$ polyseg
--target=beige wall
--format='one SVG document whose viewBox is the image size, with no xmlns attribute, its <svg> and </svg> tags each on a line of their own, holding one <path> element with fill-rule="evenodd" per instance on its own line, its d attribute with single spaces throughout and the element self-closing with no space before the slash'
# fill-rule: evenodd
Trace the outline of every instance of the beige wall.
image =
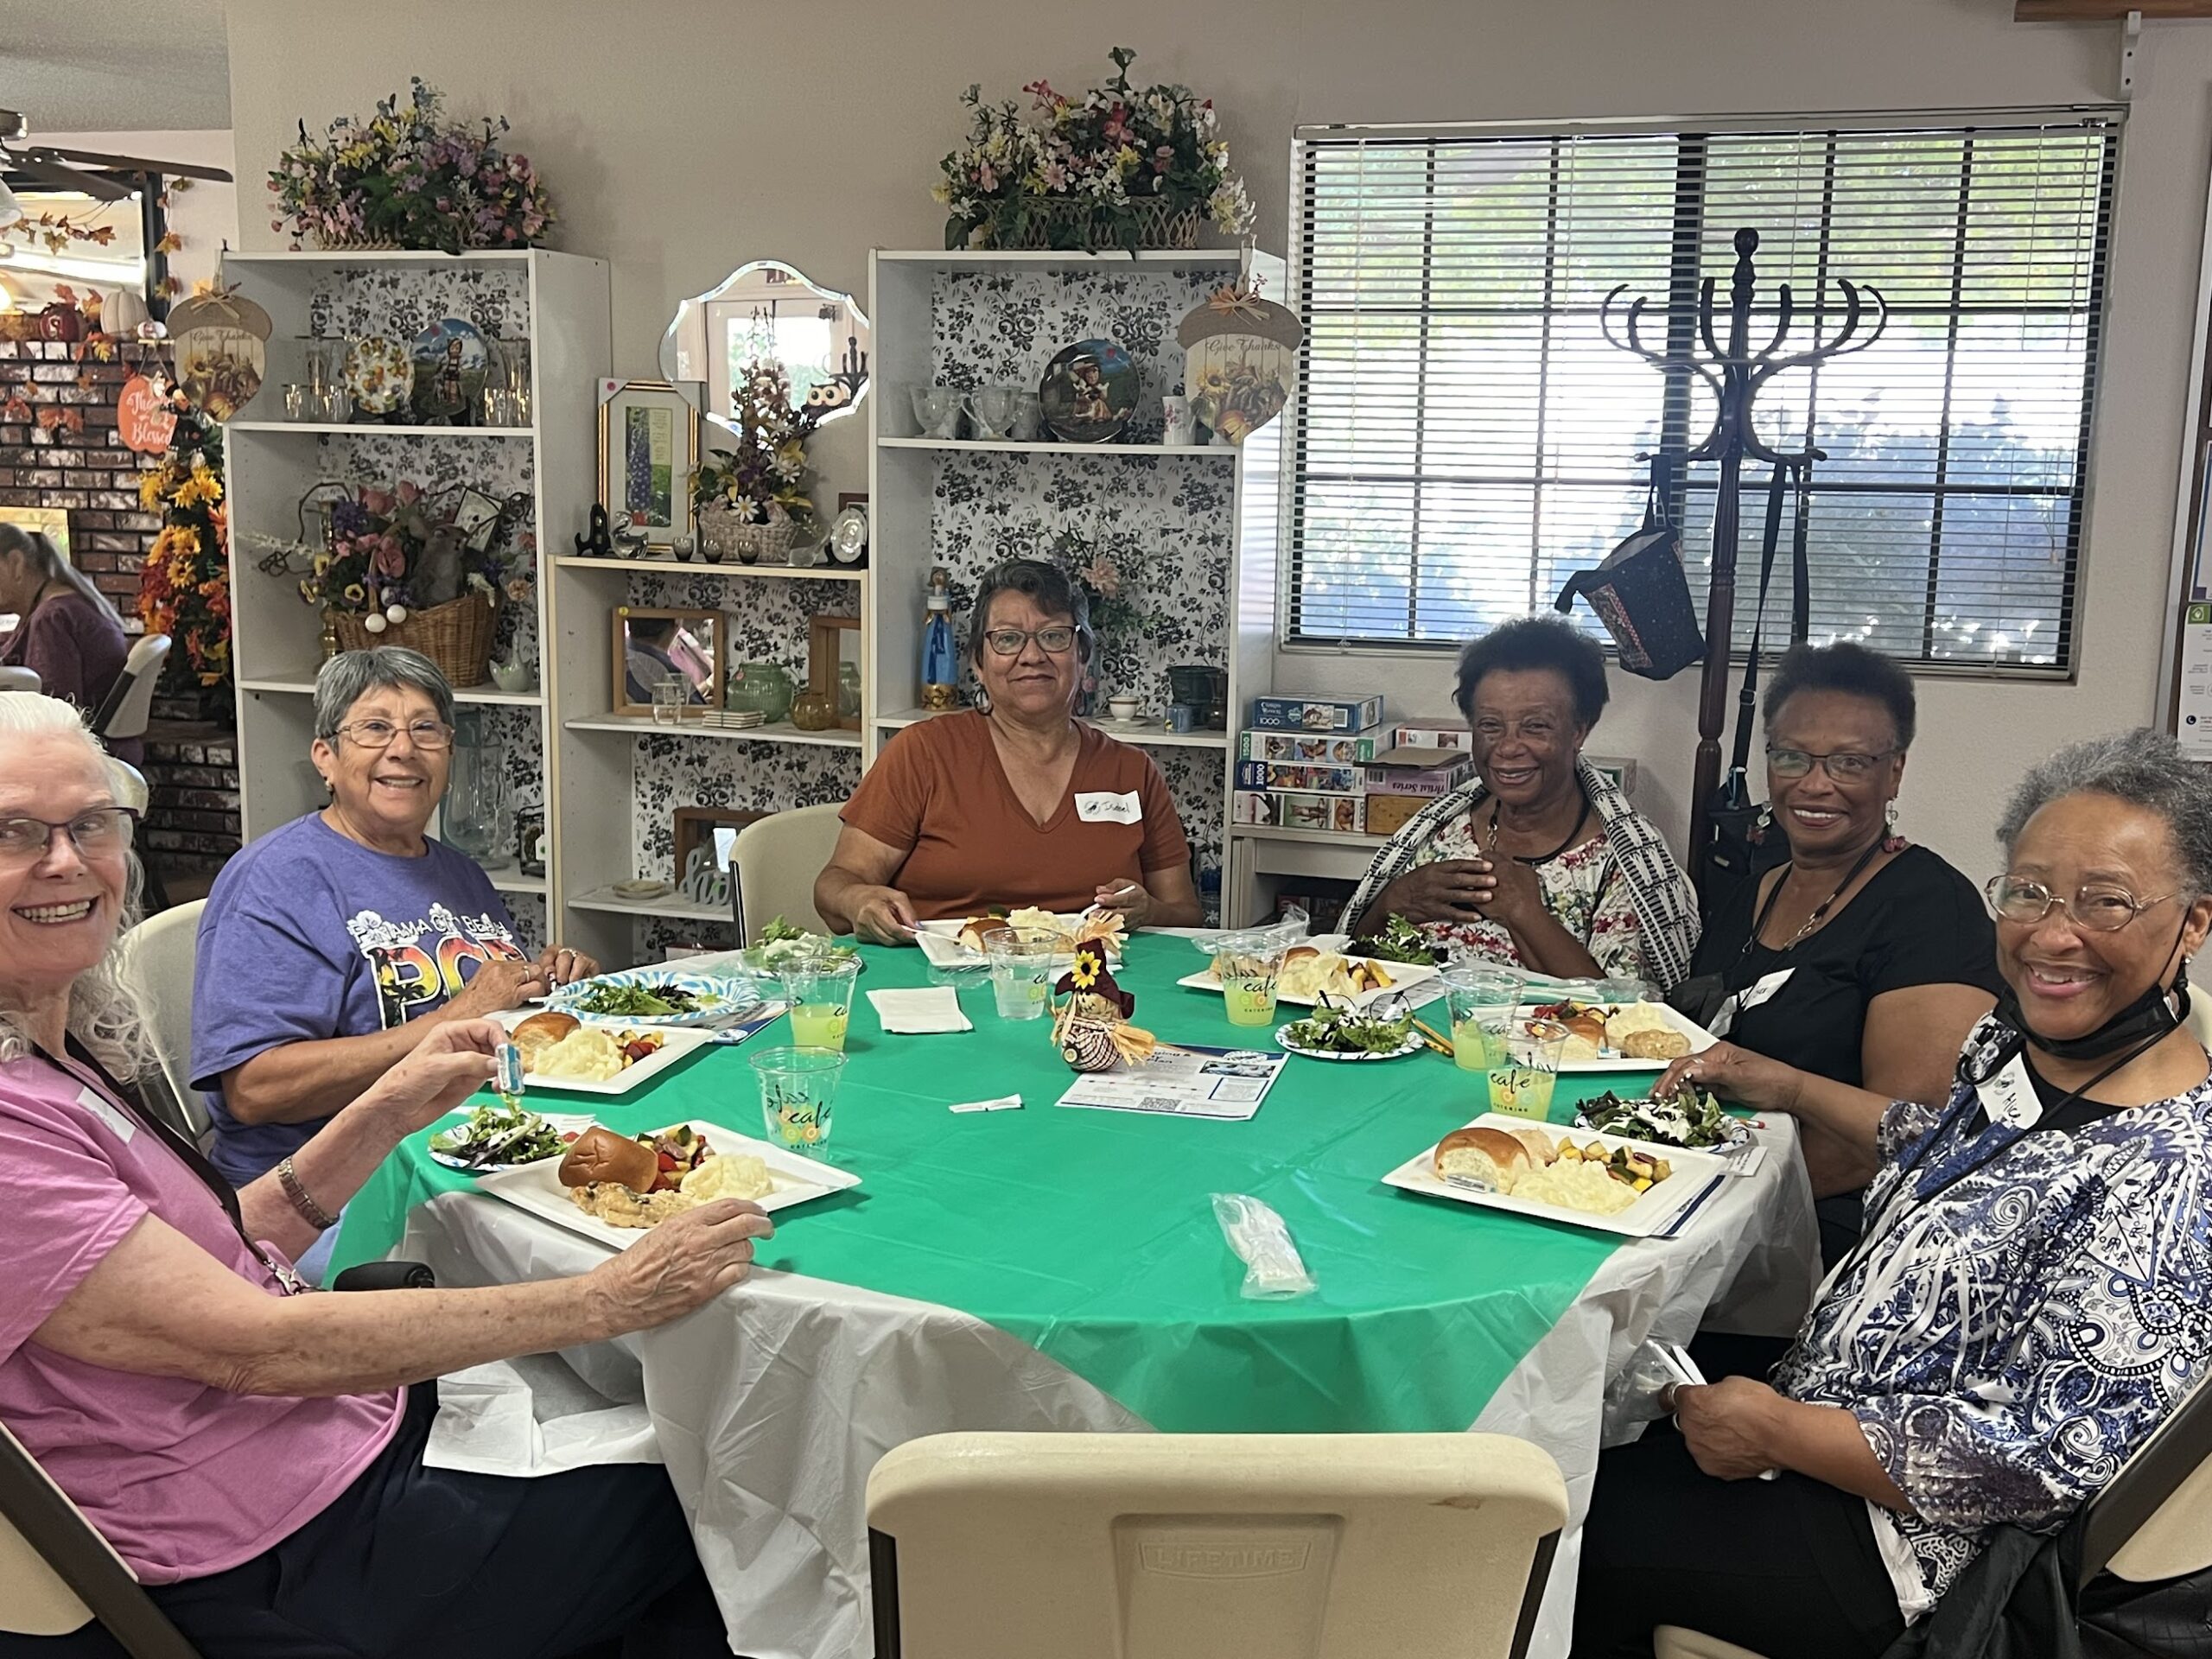
<svg viewBox="0 0 2212 1659">
<path fill-rule="evenodd" d="M 259 177 L 302 114 L 316 124 L 426 74 L 464 111 L 504 111 L 560 194 L 563 245 L 611 257 L 617 371 L 649 372 L 672 305 L 747 257 L 781 256 L 826 283 L 862 291 L 868 246 L 934 246 L 943 222 L 927 189 L 960 130 L 957 93 L 971 80 L 1003 97 L 1039 74 L 1073 86 L 1104 71 L 1108 45 L 1135 45 L 1138 75 L 1186 80 L 1215 98 L 1262 213 L 1262 245 L 1284 247 L 1289 137 L 1296 124 L 1958 107 L 2109 101 L 2116 86 L 2117 28 L 2013 24 L 2012 0 L 1289 0 L 1243 6 L 1127 0 L 1111 8 L 1046 0 L 819 0 L 804 7 L 652 0 L 393 0 L 346 11 L 282 0 L 229 0 L 232 98 L 245 246 L 283 246 L 257 211 Z M 2062 687 L 1929 680 L 1903 805 L 1908 830 L 1979 874 L 2000 798 L 2025 765 L 2060 741 L 2152 718 L 2212 131 L 2212 25 L 2151 24 L 2126 145 L 2092 505 L 2080 683 Z M 1643 759 L 1649 804 L 1679 835 L 1695 731 L 1691 678 L 1655 689 L 1623 675 L 1595 749 Z M 1287 688 L 1380 684 L 1408 712 L 1447 706 L 1447 670 L 1427 661 L 1283 658 Z M 826 432 L 820 453 L 830 490 L 865 486 L 860 422 Z"/>
<path fill-rule="evenodd" d="M 238 191 L 236 185 L 196 181 L 187 191 L 172 196 L 168 216 L 169 227 L 182 238 L 183 245 L 169 259 L 170 270 L 188 294 L 194 283 L 215 276 L 223 245 L 238 246 Z M 62 148 L 232 169 L 232 136 L 225 130 L 135 130 L 36 134 L 40 142 Z M 251 181 L 257 192 L 261 188 L 258 177 Z"/>
</svg>

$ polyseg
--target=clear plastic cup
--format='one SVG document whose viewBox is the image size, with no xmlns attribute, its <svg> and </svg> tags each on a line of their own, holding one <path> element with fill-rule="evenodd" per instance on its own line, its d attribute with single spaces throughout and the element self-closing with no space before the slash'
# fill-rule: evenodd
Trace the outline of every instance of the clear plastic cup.
<svg viewBox="0 0 2212 1659">
<path fill-rule="evenodd" d="M 1026 1020 L 1042 1017 L 1050 1011 L 1052 983 L 1073 961 L 1066 937 L 1056 930 L 1035 928 L 998 928 L 985 933 L 984 944 L 989 961 L 998 1014 L 1006 1020 Z"/>
<path fill-rule="evenodd" d="M 840 1051 L 817 1046 L 784 1046 L 753 1054 L 749 1059 L 760 1083 L 766 1138 L 775 1146 L 810 1156 L 822 1156 L 830 1136 L 834 1101 L 847 1059 Z"/>
<path fill-rule="evenodd" d="M 1215 973 L 1223 988 L 1226 1015 L 1231 1025 L 1251 1027 L 1268 1027 L 1274 1022 L 1281 969 L 1290 940 L 1283 930 L 1256 930 L 1224 935 L 1217 942 L 1214 957 Z"/>
<path fill-rule="evenodd" d="M 1494 963 L 1469 961 L 1453 963 L 1442 973 L 1447 999 L 1455 1062 L 1463 1069 L 1484 1072 L 1500 1052 L 1498 1046 L 1509 1034 L 1522 984 L 1519 975 Z"/>
<path fill-rule="evenodd" d="M 787 1007 L 794 1045 L 844 1051 L 850 1010 L 859 965 L 855 959 L 800 955 L 787 958 L 777 974 Z"/>
<path fill-rule="evenodd" d="M 1568 1032 L 1560 1021 L 1510 1018 L 1507 1036 L 1486 1069 L 1490 1109 L 1495 1112 L 1545 1122 L 1549 1117 L 1560 1059 Z M 1490 1042 L 1489 1017 L 1485 1014 L 1484 1040 Z"/>
</svg>

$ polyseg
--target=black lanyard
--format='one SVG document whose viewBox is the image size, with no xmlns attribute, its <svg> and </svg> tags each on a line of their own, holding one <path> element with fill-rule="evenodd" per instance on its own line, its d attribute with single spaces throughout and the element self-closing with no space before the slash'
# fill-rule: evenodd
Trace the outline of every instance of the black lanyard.
<svg viewBox="0 0 2212 1659">
<path fill-rule="evenodd" d="M 271 1260 L 245 1229 L 237 1190 L 191 1141 L 144 1106 L 137 1089 L 117 1079 L 73 1034 L 66 1039 L 65 1051 L 69 1059 L 91 1072 L 137 1124 L 149 1131 L 192 1172 L 213 1195 L 249 1254 L 271 1275 L 283 1294 L 290 1295 L 312 1289 L 293 1269 Z M 68 1075 L 70 1070 L 35 1043 L 32 1052 L 50 1066 Z"/>
<path fill-rule="evenodd" d="M 1836 887 L 1815 907 L 1793 939 L 1777 950 L 1777 954 L 1787 954 L 1821 921 L 1881 850 L 1885 841 L 1878 837 L 1862 854 Z M 1738 959 L 1738 964 L 1750 955 L 1780 898 L 1792 866 L 1784 865 L 1764 905 L 1759 909 Z"/>
</svg>

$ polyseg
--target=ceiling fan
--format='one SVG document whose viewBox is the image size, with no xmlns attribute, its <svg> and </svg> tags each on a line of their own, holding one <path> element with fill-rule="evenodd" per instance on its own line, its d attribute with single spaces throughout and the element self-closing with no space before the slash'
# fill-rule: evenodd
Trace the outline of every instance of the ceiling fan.
<svg viewBox="0 0 2212 1659">
<path fill-rule="evenodd" d="M 126 200 L 135 194 L 135 187 L 111 175 L 118 174 L 151 174 L 221 182 L 232 181 L 232 173 L 208 166 L 74 150 L 31 143 L 28 118 L 19 111 L 0 109 L 0 224 L 10 223 L 22 213 L 21 203 L 7 183 L 6 174 L 110 201 Z"/>
</svg>

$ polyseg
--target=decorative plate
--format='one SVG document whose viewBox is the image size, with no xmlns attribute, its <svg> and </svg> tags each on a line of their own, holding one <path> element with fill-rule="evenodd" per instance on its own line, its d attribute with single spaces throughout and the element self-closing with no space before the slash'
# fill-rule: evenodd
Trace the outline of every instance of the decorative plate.
<svg viewBox="0 0 2212 1659">
<path fill-rule="evenodd" d="M 725 981 L 663 969 L 639 969 L 601 975 L 556 988 L 544 1000 L 546 1007 L 569 1014 L 586 1023 L 656 1027 L 704 1027 L 717 1024 L 748 1000 Z M 635 987 L 649 990 L 671 988 L 691 993 L 699 1004 L 692 1012 L 666 1015 L 589 1012 L 582 1005 L 595 988 L 610 986 Z"/>
<path fill-rule="evenodd" d="M 1117 340 L 1085 340 L 1062 350 L 1050 362 L 1042 380 L 1039 394 L 1046 423 L 1064 442 L 1092 443 L 1110 442 L 1122 432 L 1140 398 L 1140 372 L 1128 351 Z"/>
<path fill-rule="evenodd" d="M 367 335 L 352 340 L 343 363 L 343 380 L 356 408 L 363 413 L 381 416 L 393 413 L 407 406 L 414 378 L 414 366 L 405 348 L 382 335 Z"/>
<path fill-rule="evenodd" d="M 491 353 L 480 331 L 464 320 L 448 316 L 415 336 L 411 343 L 411 404 L 417 416 L 429 423 L 454 423 L 477 406 L 491 366 Z"/>
<path fill-rule="evenodd" d="M 1296 1021 L 1286 1023 L 1274 1030 L 1274 1036 L 1275 1043 L 1287 1052 L 1306 1058 L 1326 1061 L 1359 1063 L 1396 1059 L 1421 1051 L 1425 1045 L 1419 1033 L 1409 1031 L 1397 1049 L 1382 1052 L 1344 1052 L 1311 1047 L 1296 1042 L 1288 1035 Z"/>
<path fill-rule="evenodd" d="M 824 548 L 832 563 L 846 567 L 856 567 L 865 561 L 868 545 L 868 521 L 865 505 L 855 503 L 842 508 L 833 521 Z"/>
</svg>

